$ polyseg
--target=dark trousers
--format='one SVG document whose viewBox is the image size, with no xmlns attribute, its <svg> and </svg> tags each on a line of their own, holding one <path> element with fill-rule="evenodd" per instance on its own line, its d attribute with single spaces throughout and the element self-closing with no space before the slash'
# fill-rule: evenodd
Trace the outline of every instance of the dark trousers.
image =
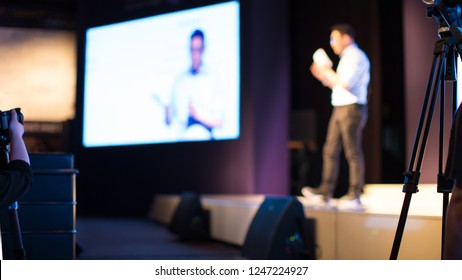
<svg viewBox="0 0 462 280">
<path fill-rule="evenodd" d="M 367 106 L 356 104 L 351 105 L 335 106 L 329 122 L 326 139 L 323 149 L 323 170 L 322 179 L 319 191 L 328 197 L 332 197 L 334 191 L 337 183 L 340 165 L 340 155 L 343 147 L 345 156 L 347 160 L 349 169 L 349 186 L 348 195 L 356 197 L 360 196 L 364 185 L 365 169 L 364 155 L 362 148 L 362 133 L 368 117 Z"/>
</svg>

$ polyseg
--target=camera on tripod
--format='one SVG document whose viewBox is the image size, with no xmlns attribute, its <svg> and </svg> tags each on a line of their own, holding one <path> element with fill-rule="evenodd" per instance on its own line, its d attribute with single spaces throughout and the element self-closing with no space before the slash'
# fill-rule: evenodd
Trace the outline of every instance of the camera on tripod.
<svg viewBox="0 0 462 280">
<path fill-rule="evenodd" d="M 12 115 L 11 110 L 5 111 L 1 111 L 0 109 L 0 144 L 4 144 L 5 145 L 9 143 L 9 133 L 8 128 L 9 130 L 9 124 L 11 120 Z M 11 109 L 16 111 L 18 120 L 21 123 L 23 123 L 24 117 L 22 113 L 20 112 L 20 108 Z"/>
<path fill-rule="evenodd" d="M 462 26 L 462 7 L 461 9 L 462 1 L 460 0 L 423 0 L 424 3 L 432 6 L 427 8 L 427 17 L 435 17 L 440 25 L 439 32 L 440 34 L 451 30 L 449 30 L 451 23 L 459 28 Z"/>
<path fill-rule="evenodd" d="M 443 127 L 445 115 L 445 85 L 444 81 L 451 81 L 453 86 L 452 90 L 453 98 L 453 116 L 456 111 L 457 101 L 456 102 L 457 90 L 457 58 L 462 56 L 462 34 L 461 30 L 462 22 L 462 0 L 423 0 L 424 3 L 431 6 L 427 8 L 427 17 L 435 17 L 439 25 L 438 29 L 439 39 L 435 43 L 433 54 L 433 60 L 424 100 L 412 151 L 408 169 L 404 174 L 405 176 L 403 190 L 406 194 L 400 216 L 390 258 L 392 260 L 396 260 L 397 258 L 412 195 L 414 193 L 418 192 L 418 186 L 423 158 L 433 115 L 437 100 L 438 95 L 440 92 L 440 126 L 438 167 L 437 184 L 437 192 L 443 194 L 442 243 L 442 249 L 444 246 L 444 233 L 447 208 L 449 201 L 449 195 L 452 191 L 454 183 L 453 179 L 446 175 L 443 169 L 443 159 L 444 131 Z"/>
</svg>

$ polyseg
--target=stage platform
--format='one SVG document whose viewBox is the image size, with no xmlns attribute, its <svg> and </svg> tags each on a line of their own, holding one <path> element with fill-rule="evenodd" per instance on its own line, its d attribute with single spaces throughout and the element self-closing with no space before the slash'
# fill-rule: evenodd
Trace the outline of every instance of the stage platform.
<svg viewBox="0 0 462 280">
<path fill-rule="evenodd" d="M 317 226 L 316 230 L 318 253 L 318 259 L 327 260 L 385 260 L 389 259 L 405 195 L 402 191 L 402 184 L 368 184 L 365 189 L 362 201 L 366 209 L 362 212 L 322 208 L 303 197 L 297 197 L 303 206 L 305 215 L 316 219 Z M 409 211 L 398 256 L 398 260 L 441 260 L 442 219 L 443 195 L 437 192 L 435 185 L 421 184 L 419 188 L 419 192 L 412 195 Z M 210 211 L 211 237 L 216 240 L 235 245 L 243 246 L 248 229 L 260 205 L 265 199 L 264 195 L 204 195 L 201 198 L 202 207 Z M 168 225 L 180 200 L 180 195 L 167 195 L 163 194 L 154 196 L 149 218 L 154 221 Z"/>
</svg>

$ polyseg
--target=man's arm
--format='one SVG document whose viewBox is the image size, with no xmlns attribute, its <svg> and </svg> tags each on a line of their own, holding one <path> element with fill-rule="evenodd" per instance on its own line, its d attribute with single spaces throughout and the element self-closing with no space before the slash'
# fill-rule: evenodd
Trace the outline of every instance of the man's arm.
<svg viewBox="0 0 462 280">
<path fill-rule="evenodd" d="M 340 86 L 345 89 L 349 90 L 349 85 L 341 79 L 335 71 L 331 68 L 313 63 L 310 68 L 310 70 L 314 77 L 320 81 L 323 85 L 331 89 L 336 86 Z"/>
<path fill-rule="evenodd" d="M 12 110 L 12 116 L 9 127 L 10 145 L 10 161 L 7 166 L 6 170 L 0 170 L 0 210 L 5 209 L 27 192 L 32 182 L 32 171 L 30 166 L 30 162 L 26 147 L 22 137 L 25 128 L 18 121 L 16 111 Z"/>
<path fill-rule="evenodd" d="M 23 140 L 24 128 L 22 124 L 18 122 L 17 113 L 15 110 L 11 110 L 11 119 L 9 128 L 10 142 L 10 161 L 17 160 L 22 160 L 30 164 L 29 156 L 27 150 L 26 146 Z"/>
</svg>

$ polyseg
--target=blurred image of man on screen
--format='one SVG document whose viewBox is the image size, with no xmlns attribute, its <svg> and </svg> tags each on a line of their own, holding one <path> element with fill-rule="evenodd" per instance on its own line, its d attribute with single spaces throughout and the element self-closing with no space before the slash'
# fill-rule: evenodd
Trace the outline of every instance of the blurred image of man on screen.
<svg viewBox="0 0 462 280">
<path fill-rule="evenodd" d="M 169 106 L 167 106 L 166 119 L 167 124 L 174 126 L 178 129 L 180 140 L 214 140 L 213 130 L 223 125 L 223 108 L 221 92 L 218 86 L 219 84 L 216 75 L 205 66 L 203 60 L 203 55 L 205 47 L 204 31 L 197 29 L 191 34 L 190 42 L 191 66 L 175 80 Z"/>
</svg>

